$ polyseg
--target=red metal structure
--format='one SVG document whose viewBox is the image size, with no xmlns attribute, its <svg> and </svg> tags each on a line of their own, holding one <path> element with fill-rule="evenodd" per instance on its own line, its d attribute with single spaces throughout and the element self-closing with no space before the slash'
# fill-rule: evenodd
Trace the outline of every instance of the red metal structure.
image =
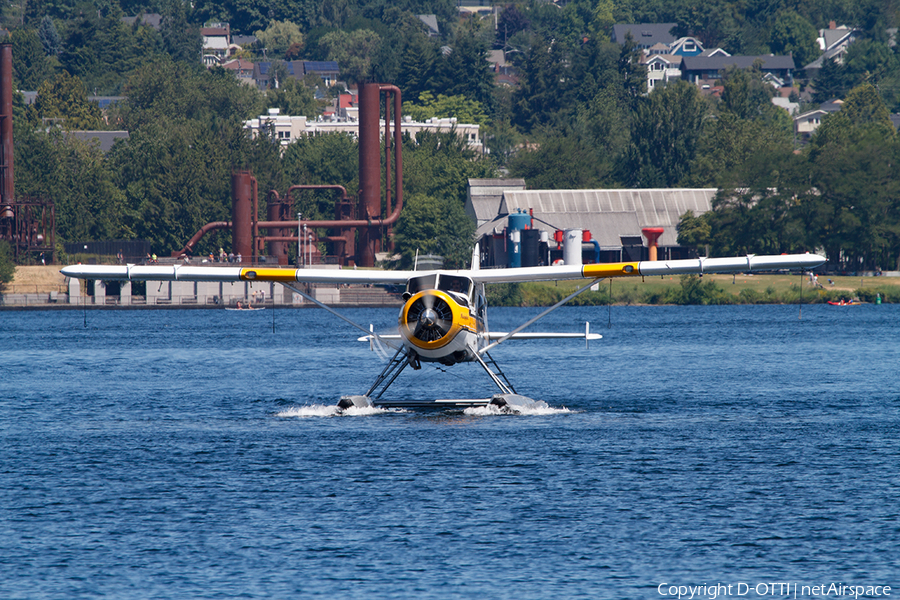
<svg viewBox="0 0 900 600">
<path fill-rule="evenodd" d="M 3 42 L 0 46 L 0 205 L 3 212 L 1 216 L 8 217 L 12 216 L 6 212 L 8 208 L 14 201 L 14 176 L 13 161 L 14 157 L 12 123 L 13 116 L 12 109 L 12 44 Z"/>
<path fill-rule="evenodd" d="M 649 261 L 656 261 L 658 257 L 658 239 L 664 232 L 664 228 L 660 227 L 646 227 L 641 229 L 643 234 L 647 239 L 649 248 Z"/>
<path fill-rule="evenodd" d="M 375 266 L 375 254 L 381 251 L 382 239 L 390 239 L 392 225 L 396 223 L 403 205 L 402 174 L 401 93 L 396 86 L 376 83 L 360 84 L 359 160 L 360 166 L 360 183 L 359 196 L 355 208 L 344 187 L 337 185 L 295 185 L 290 187 L 283 200 L 275 189 L 267 194 L 267 221 L 257 221 L 258 201 L 256 181 L 248 171 L 236 171 L 232 176 L 232 222 L 210 222 L 194 235 L 184 248 L 172 255 L 190 254 L 196 244 L 208 231 L 231 227 L 233 252 L 256 262 L 263 249 L 263 244 L 268 244 L 267 253 L 281 264 L 287 264 L 289 244 L 301 243 L 306 250 L 321 240 L 329 241 L 340 265 Z M 294 194 L 304 190 L 329 190 L 339 194 L 335 204 L 335 220 L 298 220 Z M 382 210 L 380 140 L 379 124 L 382 94 L 385 98 L 384 214 Z M 305 227 L 311 238 L 298 240 L 298 231 Z M 320 237 L 318 229 L 331 229 L 333 233 Z M 394 157 L 392 179 L 391 158 L 392 153 Z M 266 229 L 266 235 L 260 235 L 259 229 Z M 394 123 L 393 133 L 391 127 L 392 116 Z"/>
<path fill-rule="evenodd" d="M 17 201 L 15 196 L 12 94 L 12 44 L 2 43 L 0 47 L 0 239 L 9 242 L 15 260 L 19 262 L 23 256 L 30 254 L 44 253 L 47 260 L 55 262 L 55 209 L 52 200 L 29 198 Z"/>
</svg>

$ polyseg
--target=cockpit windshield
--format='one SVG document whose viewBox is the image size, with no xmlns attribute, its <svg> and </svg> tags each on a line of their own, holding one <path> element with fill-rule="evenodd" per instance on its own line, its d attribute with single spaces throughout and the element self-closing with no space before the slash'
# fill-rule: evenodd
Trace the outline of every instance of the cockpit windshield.
<svg viewBox="0 0 900 600">
<path fill-rule="evenodd" d="M 420 291 L 430 289 L 435 289 L 437 276 L 436 274 L 422 276 L 409 279 L 407 285 L 407 291 L 410 295 L 414 295 Z"/>
<path fill-rule="evenodd" d="M 465 277 L 441 274 L 439 278 L 438 285 L 438 289 L 448 292 L 456 292 L 468 297 L 470 292 L 470 288 L 472 283 L 470 279 Z"/>
</svg>

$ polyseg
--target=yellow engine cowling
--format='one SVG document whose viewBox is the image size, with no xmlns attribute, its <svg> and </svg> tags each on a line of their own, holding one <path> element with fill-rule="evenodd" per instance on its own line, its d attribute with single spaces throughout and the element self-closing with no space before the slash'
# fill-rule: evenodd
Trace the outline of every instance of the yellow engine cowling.
<svg viewBox="0 0 900 600">
<path fill-rule="evenodd" d="M 477 321 L 468 308 L 450 294 L 439 290 L 429 289 L 418 292 L 409 298 L 401 310 L 399 317 L 399 329 L 405 345 L 425 361 L 458 362 L 466 359 L 477 335 Z"/>
</svg>

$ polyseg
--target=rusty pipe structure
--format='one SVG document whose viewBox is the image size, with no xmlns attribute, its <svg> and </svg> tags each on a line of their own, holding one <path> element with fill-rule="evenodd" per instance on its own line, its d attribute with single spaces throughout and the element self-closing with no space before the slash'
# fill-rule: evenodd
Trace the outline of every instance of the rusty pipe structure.
<svg viewBox="0 0 900 600">
<path fill-rule="evenodd" d="M 181 250 L 172 253 L 173 258 L 183 255 L 189 255 L 193 253 L 193 248 L 199 241 L 204 236 L 211 231 L 222 229 L 228 229 L 232 228 L 232 221 L 220 221 L 218 222 L 210 222 L 205 225 L 196 233 L 192 237 Z"/>
<path fill-rule="evenodd" d="M 381 214 L 381 193 L 380 188 L 381 174 L 379 152 L 379 135 L 378 131 L 381 93 L 392 94 L 394 99 L 395 137 L 394 144 L 397 193 L 397 205 L 402 209 L 402 167 L 401 96 L 399 88 L 391 85 L 372 83 L 359 85 L 360 108 L 359 141 L 360 182 L 358 214 L 359 220 L 366 221 L 367 225 L 361 226 L 356 261 L 360 266 L 374 266 L 377 247 L 380 242 L 379 230 L 388 225 L 392 225 L 394 213 L 376 223 L 374 217 Z M 390 129 L 390 119 L 386 97 L 385 139 L 387 155 L 391 140 Z M 388 174 L 385 181 L 390 181 Z"/>
<path fill-rule="evenodd" d="M 402 205 L 402 173 L 401 146 L 402 142 L 401 119 L 401 100 L 399 87 L 391 85 L 380 85 L 380 91 L 392 94 L 394 99 L 395 131 L 394 149 L 396 153 L 396 177 L 398 202 Z M 390 105 L 386 94 L 385 99 L 385 129 L 384 133 L 385 145 L 385 213 L 393 214 L 391 207 L 391 159 Z M 387 238 L 390 252 L 394 249 L 392 223 L 387 226 Z M 396 215 L 399 217 L 399 210 Z"/>
<path fill-rule="evenodd" d="M 360 188 L 355 219 L 346 217 L 345 209 L 350 203 L 346 189 L 339 185 L 295 185 L 290 187 L 283 202 L 275 189 L 268 194 L 267 221 L 258 221 L 258 199 L 256 179 L 246 171 L 235 171 L 232 175 L 232 221 L 209 223 L 196 233 L 181 251 L 175 252 L 173 256 L 191 253 L 195 245 L 208 231 L 231 227 L 233 252 L 250 257 L 255 263 L 262 243 L 280 244 L 298 241 L 298 235 L 285 235 L 288 228 L 296 230 L 303 225 L 309 228 L 332 228 L 341 230 L 339 234 L 321 237 L 342 247 L 339 253 L 343 261 L 345 245 L 353 248 L 354 233 L 359 229 L 359 251 L 352 254 L 359 266 L 374 266 L 375 254 L 380 248 L 382 229 L 390 235 L 391 227 L 398 221 L 403 205 L 402 182 L 402 102 L 399 88 L 392 85 L 372 83 L 360 85 L 360 119 L 359 132 Z M 294 204 L 293 192 L 312 189 L 334 190 L 342 195 L 336 205 L 336 220 L 286 220 L 285 210 Z M 379 124 L 381 93 L 385 93 L 385 178 L 386 186 L 385 207 L 386 217 L 381 216 L 381 182 Z M 394 179 L 396 203 L 392 203 L 391 149 L 394 155 Z M 272 254 L 286 260 L 286 250 L 280 245 Z M 267 229 L 271 235 L 259 236 L 259 229 Z M 391 115 L 394 120 L 394 132 L 390 130 Z M 391 112 L 390 95 L 394 100 Z"/>
<path fill-rule="evenodd" d="M 0 45 L 0 210 L 3 218 L 11 218 L 12 214 L 10 207 L 15 201 L 14 176 L 13 113 L 12 90 L 12 43 L 5 42 Z"/>
</svg>

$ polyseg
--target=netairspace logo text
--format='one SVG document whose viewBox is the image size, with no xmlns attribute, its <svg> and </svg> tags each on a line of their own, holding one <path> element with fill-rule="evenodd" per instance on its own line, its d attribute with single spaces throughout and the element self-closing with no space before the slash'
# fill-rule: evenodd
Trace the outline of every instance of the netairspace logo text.
<svg viewBox="0 0 900 600">
<path fill-rule="evenodd" d="M 755 584 L 742 582 L 727 584 L 680 585 L 663 582 L 658 585 L 657 590 L 660 596 L 680 600 L 692 600 L 697 599 L 712 600 L 729 597 L 762 598 L 785 598 L 820 597 L 849 598 L 874 598 L 891 596 L 891 587 L 880 585 L 853 585 L 841 583 L 828 583 L 808 585 L 791 582 L 768 582 Z"/>
</svg>

